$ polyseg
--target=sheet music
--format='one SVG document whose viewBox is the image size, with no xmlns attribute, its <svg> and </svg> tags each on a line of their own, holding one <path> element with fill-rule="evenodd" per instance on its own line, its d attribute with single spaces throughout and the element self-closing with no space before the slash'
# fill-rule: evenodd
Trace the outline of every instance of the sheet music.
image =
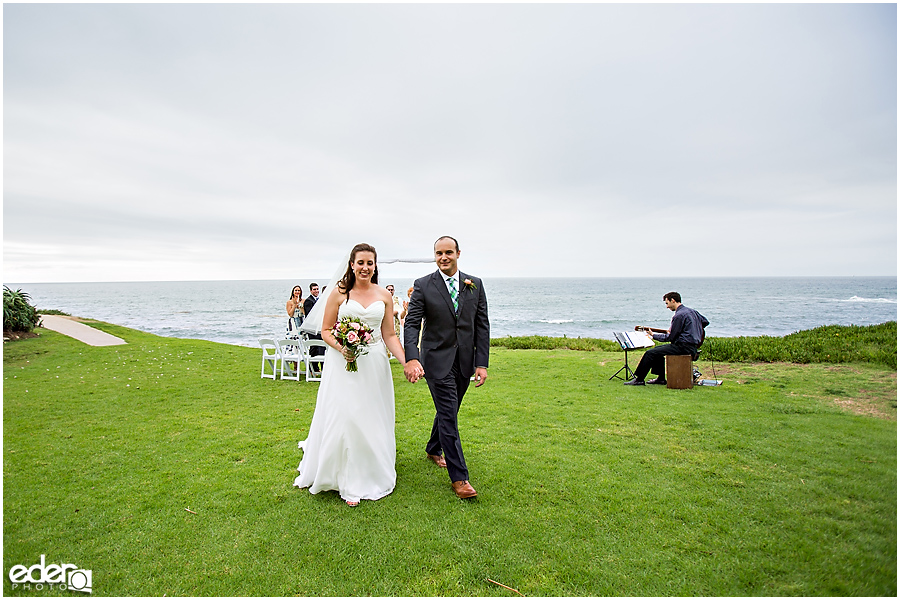
<svg viewBox="0 0 900 600">
<path fill-rule="evenodd" d="M 632 332 L 615 332 L 614 335 L 617 341 L 623 349 L 644 348 L 655 346 L 652 338 L 647 332 L 641 331 L 636 331 Z"/>
</svg>

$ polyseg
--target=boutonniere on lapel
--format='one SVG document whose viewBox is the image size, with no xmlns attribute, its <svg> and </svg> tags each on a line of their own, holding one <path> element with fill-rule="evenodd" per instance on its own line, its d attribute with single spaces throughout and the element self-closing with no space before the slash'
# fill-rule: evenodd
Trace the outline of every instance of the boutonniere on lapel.
<svg viewBox="0 0 900 600">
<path fill-rule="evenodd" d="M 474 284 L 472 280 L 468 278 L 464 280 L 463 284 L 465 289 L 473 291 L 477 290 L 477 286 Z"/>
</svg>

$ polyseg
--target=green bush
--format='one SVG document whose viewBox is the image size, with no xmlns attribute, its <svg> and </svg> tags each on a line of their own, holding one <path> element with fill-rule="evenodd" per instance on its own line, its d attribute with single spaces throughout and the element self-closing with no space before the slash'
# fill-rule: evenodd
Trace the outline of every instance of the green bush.
<svg viewBox="0 0 900 600">
<path fill-rule="evenodd" d="M 813 363 L 870 363 L 883 364 L 896 369 L 897 363 L 897 325 L 896 320 L 882 324 L 866 326 L 850 326 L 830 325 L 801 331 L 782 337 L 767 336 L 723 338 L 707 337 L 701 349 L 701 359 L 725 362 L 766 362 Z M 538 349 L 542 350 L 563 349 L 590 351 L 621 351 L 620 346 L 614 341 L 591 338 L 577 338 L 534 336 L 493 338 L 490 345 L 516 349 Z"/>
<path fill-rule="evenodd" d="M 510 336 L 505 338 L 495 338 L 491 340 L 491 346 L 500 347 L 505 347 L 509 349 L 539 349 L 543 350 L 562 349 L 590 351 L 616 351 L 622 349 L 615 341 L 593 338 L 576 338 L 537 336 L 530 336 L 514 337 Z"/>
<path fill-rule="evenodd" d="M 38 315 L 36 310 L 30 303 L 31 299 L 29 295 L 20 289 L 13 291 L 7 286 L 4 285 L 3 295 L 4 313 L 4 331 L 22 331 L 29 332 L 33 330 L 37 323 L 38 319 Z"/>
<path fill-rule="evenodd" d="M 883 364 L 893 368 L 897 367 L 897 325 L 896 320 L 882 324 L 866 326 L 849 326 L 829 325 L 793 333 L 783 337 L 762 336 L 758 337 L 707 338 L 703 346 L 702 358 L 725 362 L 769 362 L 814 363 L 872 363 Z"/>
<path fill-rule="evenodd" d="M 68 313 L 64 312 L 57 309 L 42 309 L 38 308 L 37 310 L 37 314 L 48 315 L 72 316 Z"/>
</svg>

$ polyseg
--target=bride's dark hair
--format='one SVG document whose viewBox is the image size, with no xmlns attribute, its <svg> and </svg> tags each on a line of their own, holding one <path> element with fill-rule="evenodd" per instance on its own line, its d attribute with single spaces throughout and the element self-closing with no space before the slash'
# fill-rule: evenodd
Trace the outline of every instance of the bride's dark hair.
<svg viewBox="0 0 900 600">
<path fill-rule="evenodd" d="M 355 245 L 351 252 L 347 269 L 344 275 L 337 284 L 340 293 L 347 294 L 352 290 L 356 282 L 356 278 L 352 266 L 355 260 L 357 253 L 362 252 L 369 252 L 373 253 L 376 263 L 371 280 L 371 283 L 378 284 L 377 252 L 374 247 L 368 244 L 363 243 Z"/>
</svg>

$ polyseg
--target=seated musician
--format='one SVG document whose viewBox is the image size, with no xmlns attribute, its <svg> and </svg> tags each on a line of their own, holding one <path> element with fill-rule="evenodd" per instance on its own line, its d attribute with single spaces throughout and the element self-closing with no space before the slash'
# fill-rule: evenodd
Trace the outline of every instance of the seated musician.
<svg viewBox="0 0 900 600">
<path fill-rule="evenodd" d="M 653 340 L 670 343 L 657 346 L 646 351 L 634 372 L 634 378 L 626 381 L 624 385 L 644 385 L 646 376 L 650 371 L 658 377 L 645 383 L 652 384 L 666 384 L 665 369 L 665 355 L 690 355 L 696 360 L 698 347 L 703 343 L 705 327 L 709 325 L 709 321 L 697 311 L 682 304 L 680 293 L 670 292 L 663 296 L 666 307 L 675 313 L 672 318 L 668 333 L 652 333 Z M 649 332 L 649 327 L 638 328 Z"/>
</svg>

